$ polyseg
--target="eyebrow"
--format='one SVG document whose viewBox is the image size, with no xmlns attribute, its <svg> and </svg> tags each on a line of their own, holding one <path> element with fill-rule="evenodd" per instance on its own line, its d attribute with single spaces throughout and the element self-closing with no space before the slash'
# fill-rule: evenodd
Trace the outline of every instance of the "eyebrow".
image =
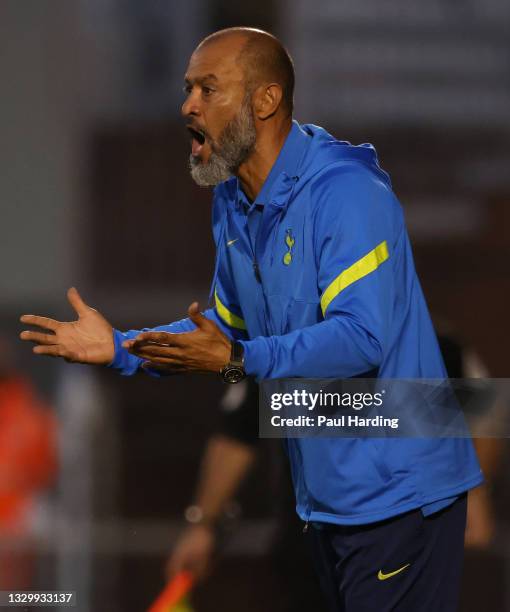
<svg viewBox="0 0 510 612">
<path fill-rule="evenodd" d="M 203 82 L 207 80 L 211 80 L 218 81 L 217 77 L 213 73 L 209 73 L 209 74 L 195 78 L 196 79 L 190 79 L 186 76 L 184 80 L 185 84 L 193 84 L 191 83 L 196 82 L 200 83 Z"/>
</svg>

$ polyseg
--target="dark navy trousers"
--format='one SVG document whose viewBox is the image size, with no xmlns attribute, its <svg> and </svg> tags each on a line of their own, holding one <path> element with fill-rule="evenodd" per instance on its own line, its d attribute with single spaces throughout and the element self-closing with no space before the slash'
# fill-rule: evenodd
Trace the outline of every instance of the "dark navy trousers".
<svg viewBox="0 0 510 612">
<path fill-rule="evenodd" d="M 463 557 L 467 502 L 467 495 L 463 494 L 451 506 L 425 517 L 419 509 L 377 523 L 357 526 L 342 526 L 322 523 L 311 525 L 308 532 L 314 561 L 323 592 L 332 612 L 456 612 L 458 603 Z"/>
</svg>

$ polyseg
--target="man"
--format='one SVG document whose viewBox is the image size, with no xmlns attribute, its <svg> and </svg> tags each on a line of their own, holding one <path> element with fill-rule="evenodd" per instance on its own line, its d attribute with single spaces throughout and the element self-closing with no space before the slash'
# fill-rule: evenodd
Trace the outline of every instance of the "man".
<svg viewBox="0 0 510 612">
<path fill-rule="evenodd" d="M 385 378 L 447 378 L 415 269 L 400 206 L 371 145 L 354 146 L 336 140 L 321 128 L 292 122 L 293 65 L 286 51 L 274 37 L 258 30 L 235 28 L 215 33 L 204 40 L 192 54 L 185 79 L 187 97 L 182 108 L 191 136 L 191 173 L 198 185 L 216 185 L 213 204 L 213 232 L 218 252 L 212 286 L 216 305 L 201 315 L 196 302 L 189 307 L 189 318 L 151 330 L 122 333 L 113 329 L 104 317 L 83 302 L 74 287 L 67 295 L 79 318 L 70 324 L 28 314 L 21 321 L 42 327 L 51 333 L 23 331 L 21 338 L 35 342 L 34 352 L 86 363 L 109 365 L 127 376 L 142 368 L 155 375 L 167 372 L 221 372 L 226 381 L 236 382 L 246 374 L 259 378 L 379 376 Z M 366 610 L 455 610 L 459 587 L 465 522 L 466 491 L 480 484 L 482 477 L 471 442 L 463 439 L 345 439 L 305 438 L 286 440 L 300 518 L 314 527 L 309 530 L 319 577 L 333 610 L 361 611 Z"/>
<path fill-rule="evenodd" d="M 182 571 L 190 571 L 198 581 L 202 579 L 211 571 L 216 551 L 221 553 L 223 519 L 227 508 L 261 453 L 269 456 L 271 475 L 272 514 L 271 518 L 276 520 L 276 528 L 264 557 L 267 572 L 274 580 L 274 592 L 265 609 L 278 612 L 320 612 L 326 609 L 306 548 L 307 541 L 295 511 L 295 501 L 288 473 L 288 464 L 281 445 L 275 439 L 264 445 L 259 445 L 258 428 L 258 385 L 249 377 L 235 385 L 229 385 L 220 403 L 220 428 L 209 437 L 204 453 L 192 505 L 188 506 L 184 514 L 187 525 L 180 535 L 167 562 L 167 573 L 170 579 Z"/>
</svg>

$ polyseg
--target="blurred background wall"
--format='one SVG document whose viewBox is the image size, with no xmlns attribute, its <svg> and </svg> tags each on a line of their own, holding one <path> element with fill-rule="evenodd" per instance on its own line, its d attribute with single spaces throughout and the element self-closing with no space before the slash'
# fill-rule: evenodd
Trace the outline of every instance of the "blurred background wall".
<svg viewBox="0 0 510 612">
<path fill-rule="evenodd" d="M 510 4 L 501 0 L 342 0 L 259 0 L 252 2 L 189 0 L 2 0 L 0 7 L 0 139 L 1 183 L 0 329 L 11 341 L 11 363 L 33 380 L 60 419 L 61 471 L 40 536 L 43 553 L 42 588 L 80 588 L 82 610 L 141 610 L 161 585 L 163 560 L 179 526 L 182 510 L 190 498 L 200 450 L 215 420 L 214 403 L 223 389 L 212 379 L 153 381 L 144 377 L 122 380 L 111 372 L 33 359 L 28 348 L 16 344 L 18 314 L 31 311 L 66 318 L 71 316 L 64 292 L 72 284 L 119 329 L 147 326 L 180 318 L 191 300 L 206 302 L 212 269 L 213 248 L 210 232 L 210 193 L 195 186 L 186 172 L 189 146 L 179 113 L 182 100 L 182 78 L 190 53 L 203 36 L 224 26 L 249 25 L 268 29 L 280 37 L 294 58 L 297 76 L 296 119 L 321 124 L 340 139 L 373 143 L 404 207 L 425 294 L 436 317 L 451 321 L 460 340 L 477 350 L 493 376 L 508 376 L 510 216 Z M 259 476 L 268 471 L 263 461 L 241 498 L 246 512 L 237 536 L 243 565 L 226 560 L 216 584 L 236 573 L 239 590 L 251 588 L 250 572 L 263 572 L 261 541 L 270 537 L 270 484 Z M 510 610 L 510 537 L 505 514 L 509 506 L 504 487 L 498 488 L 499 539 L 485 564 L 496 583 L 479 593 L 496 592 L 498 610 Z M 199 610 L 236 609 L 234 593 L 217 593 L 213 604 L 205 585 Z"/>
</svg>

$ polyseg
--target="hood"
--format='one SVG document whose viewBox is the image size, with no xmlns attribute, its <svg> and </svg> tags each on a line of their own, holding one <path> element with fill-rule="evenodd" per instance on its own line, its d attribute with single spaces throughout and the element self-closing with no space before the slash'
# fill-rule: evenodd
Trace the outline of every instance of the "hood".
<svg viewBox="0 0 510 612">
<path fill-rule="evenodd" d="M 347 141 L 338 140 L 321 127 L 311 124 L 302 124 L 301 129 L 310 136 L 311 140 L 300 166 L 306 169 L 301 176 L 306 180 L 332 163 L 357 162 L 362 164 L 372 172 L 391 189 L 391 183 L 389 175 L 379 166 L 376 150 L 372 145 L 368 143 L 353 145 Z"/>
</svg>

